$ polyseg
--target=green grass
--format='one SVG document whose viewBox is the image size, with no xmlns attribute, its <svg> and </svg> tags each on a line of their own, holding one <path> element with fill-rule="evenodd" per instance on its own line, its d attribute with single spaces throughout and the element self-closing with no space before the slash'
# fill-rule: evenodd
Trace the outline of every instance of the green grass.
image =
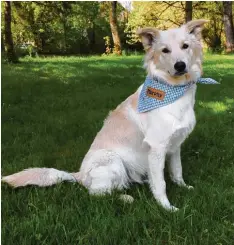
<svg viewBox="0 0 234 245">
<path fill-rule="evenodd" d="M 172 204 L 181 209 L 175 213 L 167 212 L 157 205 L 147 185 L 134 185 L 125 192 L 136 198 L 133 204 L 125 204 L 118 199 L 118 192 L 101 198 L 89 196 L 87 190 L 78 184 L 64 183 L 48 188 L 29 187 L 20 189 L 12 189 L 6 185 L 2 185 L 2 244 L 38 244 L 121 245 L 125 244 L 154 245 L 215 245 L 234 244 L 234 114 L 234 56 L 216 55 L 206 55 L 204 65 L 204 77 L 210 77 L 221 81 L 221 85 L 198 85 L 196 105 L 197 125 L 192 134 L 183 145 L 182 158 L 184 169 L 184 177 L 188 184 L 194 185 L 195 190 L 189 191 L 171 184 L 166 173 L 168 197 Z M 50 167 L 70 171 L 77 171 L 85 154 L 109 111 L 114 108 L 135 90 L 145 79 L 141 56 L 120 57 L 110 57 L 25 59 L 18 65 L 2 65 L 2 175 L 7 175 L 29 167 Z"/>
</svg>

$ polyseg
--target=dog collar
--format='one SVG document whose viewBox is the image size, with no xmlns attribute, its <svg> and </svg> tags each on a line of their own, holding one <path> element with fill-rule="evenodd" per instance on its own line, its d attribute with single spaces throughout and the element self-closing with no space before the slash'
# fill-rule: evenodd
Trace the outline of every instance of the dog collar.
<svg viewBox="0 0 234 245">
<path fill-rule="evenodd" d="M 208 84 L 219 84 L 218 82 L 211 78 L 200 78 L 195 82 L 191 82 L 187 84 L 183 85 L 171 85 L 167 83 L 161 79 L 157 77 L 152 78 L 148 77 L 147 76 L 139 97 L 138 104 L 138 112 L 146 112 L 160 107 L 165 106 L 174 102 L 178 99 L 183 96 L 186 91 L 197 83 Z"/>
</svg>

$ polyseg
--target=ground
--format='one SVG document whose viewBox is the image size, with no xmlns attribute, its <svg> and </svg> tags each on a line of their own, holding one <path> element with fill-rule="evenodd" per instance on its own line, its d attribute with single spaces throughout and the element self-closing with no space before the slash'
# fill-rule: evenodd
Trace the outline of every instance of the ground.
<svg viewBox="0 0 234 245">
<path fill-rule="evenodd" d="M 211 77 L 222 83 L 218 85 L 198 85 L 195 108 L 198 125 L 182 147 L 182 159 L 184 170 L 184 177 L 187 183 L 196 187 L 191 191 L 180 188 L 171 183 L 166 172 L 168 198 L 172 204 L 181 209 L 175 213 L 169 213 L 157 205 L 147 185 L 134 185 L 128 190 L 122 192 L 133 196 L 135 200 L 132 204 L 125 204 L 119 199 L 119 193 L 115 192 L 105 197 L 94 197 L 89 195 L 86 189 L 76 183 L 63 183 L 56 186 L 45 188 L 31 187 L 14 189 L 2 184 L 2 244 L 33 244 L 126 245 L 132 244 L 147 245 L 153 244 L 174 245 L 215 245 L 234 244 L 234 183 L 234 56 L 212 55 L 206 54 L 204 65 L 204 77 Z M 135 90 L 144 81 L 145 73 L 142 67 L 142 56 L 119 57 L 94 57 L 84 58 L 74 57 L 23 59 L 19 65 L 2 65 L 2 176 L 30 167 L 51 167 L 72 172 L 78 171 L 81 161 L 109 111 L 114 108 Z"/>
</svg>

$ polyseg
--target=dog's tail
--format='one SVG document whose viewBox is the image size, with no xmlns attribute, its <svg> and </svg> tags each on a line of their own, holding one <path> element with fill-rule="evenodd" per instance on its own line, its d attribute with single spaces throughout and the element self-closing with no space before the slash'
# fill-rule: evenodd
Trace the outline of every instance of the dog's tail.
<svg viewBox="0 0 234 245">
<path fill-rule="evenodd" d="M 30 168 L 22 171 L 2 178 L 2 182 L 5 182 L 14 187 L 21 187 L 29 185 L 36 185 L 41 187 L 50 186 L 59 183 L 63 181 L 78 182 L 80 182 L 80 177 L 79 172 L 75 173 L 69 173 L 52 168 Z"/>
</svg>

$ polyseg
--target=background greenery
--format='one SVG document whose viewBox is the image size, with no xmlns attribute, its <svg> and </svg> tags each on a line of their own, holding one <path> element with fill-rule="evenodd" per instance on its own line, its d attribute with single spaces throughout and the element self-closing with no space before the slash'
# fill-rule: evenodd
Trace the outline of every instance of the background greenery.
<svg viewBox="0 0 234 245">
<path fill-rule="evenodd" d="M 84 55 L 91 54 L 100 54 L 105 53 L 107 46 L 113 49 L 113 44 L 109 18 L 110 6 L 110 2 L 85 2 L 81 1 L 71 2 L 55 2 L 51 1 L 39 2 L 40 1 L 26 2 L 11 2 L 12 22 L 12 33 L 16 51 L 19 56 L 27 54 L 34 55 L 29 49 L 26 53 L 22 45 L 28 44 L 36 49 L 38 54 L 80 54 Z M 182 1 L 170 2 L 163 1 L 159 2 L 155 1 L 149 2 L 132 2 L 132 7 L 128 9 L 126 3 L 131 1 L 125 1 L 124 7 L 118 2 L 116 12 L 117 18 L 118 30 L 123 49 L 125 53 L 135 50 L 142 50 L 141 45 L 135 35 L 136 29 L 146 26 L 154 26 L 161 29 L 166 29 L 178 26 L 184 23 L 186 18 L 186 3 Z M 223 16 L 223 2 L 212 2 L 202 1 L 200 2 L 192 2 L 192 13 L 193 19 L 204 18 L 210 20 L 204 31 L 204 38 L 206 46 L 209 50 L 221 52 L 225 47 L 225 40 Z M 5 29 L 4 22 L 4 4 L 2 1 L 2 34 Z M 1 42 L 4 44 L 4 37 Z M 108 37 L 109 42 L 105 41 Z"/>
<path fill-rule="evenodd" d="M 167 173 L 167 191 L 170 201 L 181 209 L 175 213 L 169 213 L 158 206 L 148 186 L 133 185 L 126 193 L 132 195 L 136 200 L 131 204 L 125 204 L 119 200 L 119 192 L 100 198 L 89 195 L 86 189 L 78 184 L 64 183 L 48 188 L 29 187 L 20 189 L 13 189 L 5 185 L 2 186 L 2 244 L 60 244 L 127 245 L 132 244 L 147 245 L 152 244 L 185 245 L 233 245 L 234 223 L 233 173 L 234 169 L 234 133 L 233 129 L 234 119 L 234 57 L 230 55 L 206 55 L 204 65 L 204 77 L 211 77 L 221 82 L 221 85 L 198 85 L 195 108 L 198 125 L 183 146 L 182 159 L 184 170 L 184 177 L 188 184 L 194 185 L 195 189 L 191 191 L 177 187 L 169 181 Z M 30 167 L 52 167 L 73 172 L 78 170 L 82 160 L 107 114 L 129 95 L 133 93 L 144 80 L 145 76 L 142 66 L 143 56 L 103 57 L 92 56 L 87 58 L 73 57 L 41 58 L 23 58 L 19 64 L 3 64 L 2 69 L 2 176 Z"/>
</svg>

